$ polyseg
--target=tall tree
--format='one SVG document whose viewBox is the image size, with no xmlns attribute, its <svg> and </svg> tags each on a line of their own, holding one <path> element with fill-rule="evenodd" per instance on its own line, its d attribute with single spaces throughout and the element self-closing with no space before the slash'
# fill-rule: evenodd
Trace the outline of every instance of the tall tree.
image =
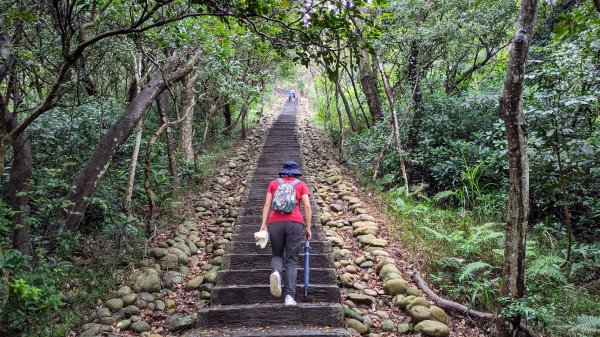
<svg viewBox="0 0 600 337">
<path fill-rule="evenodd" d="M 376 65 L 371 63 L 371 56 L 366 49 L 359 49 L 360 57 L 357 57 L 358 61 L 360 76 L 360 83 L 366 98 L 369 110 L 373 124 L 374 124 L 383 119 L 381 104 L 381 100 L 379 95 L 379 91 L 377 83 L 376 69 Z"/>
<path fill-rule="evenodd" d="M 197 96 L 194 90 L 195 83 L 198 77 L 197 73 L 188 75 L 184 78 L 183 83 L 182 113 L 185 117 L 180 126 L 179 143 L 179 149 L 184 159 L 190 162 L 194 160 L 193 143 L 193 110 L 197 101 Z"/>
<path fill-rule="evenodd" d="M 502 274 L 503 279 L 501 293 L 512 301 L 520 301 L 525 293 L 524 275 L 526 230 L 528 225 L 529 207 L 529 163 L 527 151 L 527 130 L 528 126 L 523 111 L 523 92 L 526 61 L 534 30 L 534 25 L 537 14 L 537 0 L 522 0 L 520 13 L 516 26 L 516 33 L 509 52 L 508 67 L 503 90 L 499 99 L 500 113 L 504 121 L 508 146 L 509 173 L 508 211 L 504 249 L 504 260 Z M 499 316 L 496 322 L 496 335 L 503 337 L 515 337 L 518 333 L 521 320 L 520 314 L 506 311 L 506 314 Z"/>
<path fill-rule="evenodd" d="M 49 226 L 48 231 L 51 236 L 58 234 L 61 230 L 76 230 L 83 215 L 89 203 L 89 198 L 95 190 L 98 183 L 108 168 L 115 152 L 129 136 L 154 100 L 170 85 L 179 80 L 191 71 L 201 53 L 201 48 L 196 48 L 190 52 L 183 55 L 174 55 L 168 59 L 162 69 L 157 72 L 150 81 L 139 93 L 127 107 L 120 119 L 110 128 L 102 138 L 88 161 L 80 173 L 75 184 L 75 189 L 70 192 L 67 197 L 72 203 L 70 207 L 64 210 L 62 216 L 64 220 Z M 182 58 L 186 62 L 181 62 Z"/>
</svg>

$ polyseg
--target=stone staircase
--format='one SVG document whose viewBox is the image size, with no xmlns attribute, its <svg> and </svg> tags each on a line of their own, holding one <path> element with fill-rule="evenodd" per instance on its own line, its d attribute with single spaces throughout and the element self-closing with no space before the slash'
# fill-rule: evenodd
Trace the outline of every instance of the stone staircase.
<svg viewBox="0 0 600 337">
<path fill-rule="evenodd" d="M 282 112 L 270 129 L 253 175 L 249 181 L 247 195 L 235 227 L 235 232 L 223 258 L 216 285 L 212 288 L 211 306 L 200 310 L 195 329 L 185 333 L 184 337 L 217 336 L 230 337 L 273 336 L 349 336 L 344 323 L 344 315 L 340 300 L 340 290 L 337 285 L 330 245 L 326 240 L 321 225 L 313 225 L 311 245 L 312 249 L 310 257 L 311 275 L 308 296 L 304 296 L 303 279 L 304 253 L 299 257 L 298 284 L 296 299 L 298 306 L 285 306 L 282 298 L 275 298 L 270 294 L 269 283 L 271 252 L 270 243 L 264 250 L 255 245 L 253 235 L 259 228 L 261 214 L 268 183 L 277 177 L 277 173 L 284 161 L 291 160 L 298 162 L 302 170 L 304 166 L 300 145 L 296 135 L 296 120 L 297 102 L 287 102 Z M 306 174 L 301 178 L 310 186 L 310 178 Z M 311 203 L 315 214 L 317 206 L 311 196 Z M 313 218 L 313 224 L 318 223 L 318 213 Z"/>
</svg>

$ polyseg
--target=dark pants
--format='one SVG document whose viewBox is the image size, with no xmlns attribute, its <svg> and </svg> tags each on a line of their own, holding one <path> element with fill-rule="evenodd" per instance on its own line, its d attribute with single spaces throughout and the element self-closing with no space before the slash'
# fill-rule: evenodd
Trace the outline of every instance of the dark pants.
<svg viewBox="0 0 600 337">
<path fill-rule="evenodd" d="M 268 225 L 268 230 L 272 248 L 272 259 L 271 263 L 273 271 L 278 271 L 281 276 L 285 266 L 285 276 L 283 279 L 283 294 L 295 297 L 296 289 L 296 284 L 298 261 L 298 257 L 301 249 L 304 230 L 304 225 L 297 222 L 275 222 Z"/>
</svg>

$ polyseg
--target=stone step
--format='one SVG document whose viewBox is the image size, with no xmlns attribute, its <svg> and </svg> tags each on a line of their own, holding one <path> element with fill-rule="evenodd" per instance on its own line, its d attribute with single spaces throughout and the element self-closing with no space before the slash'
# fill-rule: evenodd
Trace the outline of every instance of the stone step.
<svg viewBox="0 0 600 337">
<path fill-rule="evenodd" d="M 242 254 L 271 252 L 271 247 L 270 240 L 267 244 L 264 249 L 257 245 L 254 240 L 240 241 L 236 240 L 227 245 L 226 251 L 236 254 Z M 331 251 L 331 246 L 328 240 L 311 240 L 310 242 L 311 250 L 311 254 L 323 253 L 327 253 Z"/>
<path fill-rule="evenodd" d="M 262 214 L 259 215 L 242 215 L 237 217 L 236 222 L 236 226 L 250 226 L 250 227 L 254 226 L 259 229 Z M 315 221 L 320 221 L 320 217 L 318 213 L 314 212 L 312 218 L 313 227 L 317 227 L 313 225 L 317 222 Z M 245 209 L 241 209 L 242 213 Z M 262 213 L 262 208 L 261 211 Z"/>
<path fill-rule="evenodd" d="M 251 269 L 247 270 L 219 270 L 217 283 L 222 286 L 241 285 L 266 284 L 269 282 L 269 277 L 272 271 L 271 269 Z M 310 283 L 319 284 L 336 284 L 336 274 L 334 268 L 310 268 Z M 297 283 L 299 284 L 303 283 L 304 268 L 298 268 L 297 275 Z"/>
<path fill-rule="evenodd" d="M 247 225 L 239 224 L 241 225 L 236 225 L 234 229 L 234 233 L 239 235 L 246 234 L 250 234 L 249 238 L 252 239 L 253 237 L 253 233 L 257 232 L 260 228 L 260 226 L 252 224 L 253 225 Z M 320 226 L 312 226 L 311 229 L 313 235 L 318 232 L 322 231 L 322 227 Z M 251 241 L 253 240 L 248 240 Z"/>
<path fill-rule="evenodd" d="M 232 241 L 245 241 L 249 242 L 254 241 L 254 239 L 253 234 L 255 230 L 249 232 L 237 234 L 233 234 L 231 238 Z M 312 232 L 312 237 L 311 241 L 321 241 L 326 240 L 324 232 L 317 227 L 313 227 Z"/>
<path fill-rule="evenodd" d="M 234 270 L 255 269 L 269 269 L 271 266 L 271 259 L 272 255 L 269 253 L 262 253 L 260 254 L 225 254 L 222 259 L 222 269 L 225 270 L 230 269 Z M 310 264 L 311 268 L 329 268 L 333 266 L 333 258 L 328 254 L 314 254 L 310 253 Z M 304 254 L 300 254 L 298 264 L 298 266 L 304 266 Z"/>
<path fill-rule="evenodd" d="M 180 337 L 351 337 L 347 330 L 343 329 L 325 327 L 327 328 L 290 328 L 268 327 L 264 327 L 251 328 L 225 329 L 197 329 L 186 332 Z"/>
<path fill-rule="evenodd" d="M 339 303 L 334 304 L 328 303 L 300 303 L 295 306 L 286 306 L 282 303 L 268 303 L 262 304 L 235 305 L 205 308 L 199 311 L 196 328 L 244 327 L 270 326 L 275 327 L 328 326 L 333 328 L 344 326 L 344 315 L 342 307 Z"/>
<path fill-rule="evenodd" d="M 224 286 L 218 285 L 212 288 L 211 293 L 211 305 L 255 304 L 258 303 L 283 303 L 283 297 L 277 298 L 271 295 L 267 277 L 261 284 L 247 285 L 243 285 L 237 284 L 229 286 Z M 340 290 L 337 285 L 327 284 L 310 284 L 307 297 L 304 296 L 303 284 L 297 284 L 296 291 L 296 301 L 300 303 L 306 303 L 329 302 L 336 303 L 340 302 Z"/>
</svg>

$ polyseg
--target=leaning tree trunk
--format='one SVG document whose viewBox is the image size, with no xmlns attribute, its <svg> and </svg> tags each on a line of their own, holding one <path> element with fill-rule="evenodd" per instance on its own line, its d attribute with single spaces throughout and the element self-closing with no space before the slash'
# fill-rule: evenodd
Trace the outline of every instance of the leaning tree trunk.
<svg viewBox="0 0 600 337">
<path fill-rule="evenodd" d="M 165 89 L 169 85 L 180 79 L 191 71 L 201 53 L 200 48 L 196 48 L 181 59 L 187 59 L 183 65 L 179 60 L 179 56 L 175 55 L 169 58 L 162 70 L 158 71 L 146 86 L 140 92 L 127 107 L 124 113 L 119 119 L 107 132 L 101 139 L 95 150 L 77 178 L 74 189 L 68 193 L 67 199 L 73 204 L 62 212 L 61 216 L 64 221 L 58 221 L 48 229 L 50 236 L 54 237 L 63 230 L 76 230 L 89 203 L 89 199 L 93 194 L 100 180 L 106 171 L 115 152 L 129 136 L 135 127 L 145 114 L 152 103 Z"/>
<path fill-rule="evenodd" d="M 383 82 L 385 91 L 387 96 L 390 107 L 391 113 L 391 119 L 393 131 L 395 136 L 397 153 L 399 157 L 399 163 L 402 175 L 403 175 L 405 193 L 408 194 L 409 192 L 409 185 L 407 172 L 405 162 L 403 156 L 403 152 L 399 129 L 400 129 L 398 120 L 397 113 L 395 106 L 393 93 L 383 66 L 382 62 L 378 56 L 376 56 L 376 62 L 378 66 Z"/>
<path fill-rule="evenodd" d="M 516 34 L 508 57 L 508 68 L 503 90 L 499 100 L 500 112 L 505 124 L 508 144 L 509 174 L 508 211 L 504 249 L 504 260 L 502 274 L 503 279 L 501 292 L 502 296 L 518 301 L 524 296 L 524 273 L 526 229 L 528 224 L 529 206 L 529 167 L 527 151 L 527 125 L 522 108 L 522 97 L 527 56 L 533 33 L 535 20 L 537 13 L 537 0 L 522 0 L 521 5 L 520 15 L 516 25 Z M 503 337 L 513 337 L 518 335 L 521 318 L 519 314 L 508 316 L 500 314 L 496 322 L 496 335 Z"/>
<path fill-rule="evenodd" d="M 194 161 L 193 142 L 193 113 L 192 113 L 197 101 L 197 97 L 194 91 L 194 86 L 198 76 L 197 74 L 190 76 L 186 76 L 183 80 L 182 112 L 186 117 L 182 122 L 180 126 L 179 147 L 181 153 L 184 159 L 189 162 Z"/>
<path fill-rule="evenodd" d="M 370 114 L 371 114 L 372 122 L 374 124 L 383 119 L 381 104 L 381 101 L 377 84 L 377 80 L 376 73 L 370 63 L 370 55 L 366 49 L 361 49 L 359 52 L 361 53 L 358 64 L 359 65 L 360 79 L 361 86 L 365 95 Z"/>
<path fill-rule="evenodd" d="M 160 125 L 166 125 L 167 145 L 167 154 L 170 172 L 173 184 L 177 187 L 179 186 L 179 178 L 177 170 L 173 137 L 173 130 L 171 126 L 168 121 L 167 110 L 167 99 L 168 97 L 167 92 L 162 92 L 159 96 L 156 101 L 159 114 L 160 118 Z"/>
</svg>

